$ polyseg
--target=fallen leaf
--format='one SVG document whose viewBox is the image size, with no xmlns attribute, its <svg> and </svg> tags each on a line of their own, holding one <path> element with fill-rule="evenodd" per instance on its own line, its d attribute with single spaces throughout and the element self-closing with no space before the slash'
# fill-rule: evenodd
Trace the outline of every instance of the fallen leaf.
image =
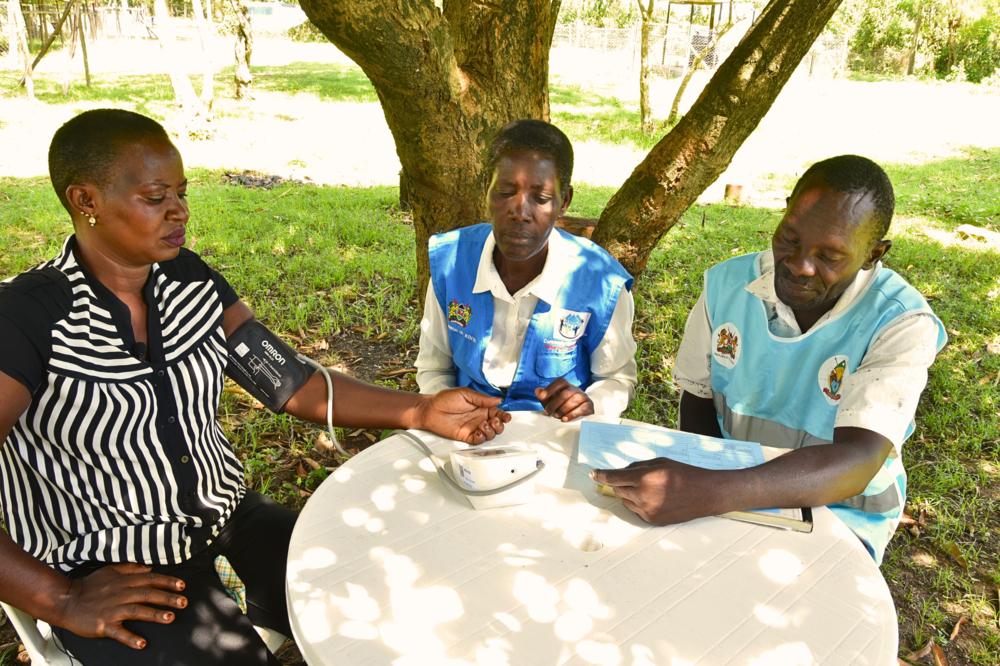
<svg viewBox="0 0 1000 666">
<path fill-rule="evenodd" d="M 368 432 L 364 432 L 364 436 L 372 443 L 374 443 L 377 439 L 376 435 L 372 433 Z"/>
<path fill-rule="evenodd" d="M 319 432 L 314 439 L 315 446 L 320 449 L 326 451 L 330 451 L 334 449 L 334 445 L 327 432 Z"/>
<path fill-rule="evenodd" d="M 948 662 L 943 651 L 937 644 L 932 644 L 932 653 L 935 666 L 948 666 Z"/>
<path fill-rule="evenodd" d="M 31 660 L 30 656 L 27 652 L 23 645 L 24 644 L 18 644 L 18 653 L 16 659 L 18 663 L 26 664 L 30 664 Z"/>
<path fill-rule="evenodd" d="M 318 462 L 308 457 L 303 457 L 303 461 L 311 468 L 315 470 L 319 469 L 322 466 Z"/>
<path fill-rule="evenodd" d="M 323 351 L 329 350 L 329 344 L 326 339 L 321 339 L 315 345 L 315 349 Z"/>
<path fill-rule="evenodd" d="M 374 341 L 379 341 L 383 340 L 389 336 L 388 332 L 384 331 L 374 337 Z"/>
<path fill-rule="evenodd" d="M 362 429 L 358 429 L 349 433 L 348 437 L 356 437 L 362 434 L 365 431 Z"/>
<path fill-rule="evenodd" d="M 965 559 L 956 543 L 952 542 L 945 543 L 945 549 L 948 555 L 958 564 L 964 569 L 968 568 L 967 560 Z"/>
<path fill-rule="evenodd" d="M 934 645 L 933 639 L 930 639 L 924 647 L 905 656 L 905 659 L 909 661 L 919 661 L 931 653 L 932 648 Z"/>
<path fill-rule="evenodd" d="M 904 512 L 900 519 L 899 524 L 905 526 L 915 525 L 918 522 L 911 516 L 908 513 Z"/>
<path fill-rule="evenodd" d="M 310 497 L 313 493 L 310 491 L 303 489 L 299 488 L 298 491 L 299 495 L 306 498 Z"/>
<path fill-rule="evenodd" d="M 949 641 L 954 641 L 959 633 L 963 623 L 967 620 L 965 616 L 961 616 L 956 623 L 949 637 Z"/>
<path fill-rule="evenodd" d="M 306 472 L 305 468 L 301 462 L 298 462 L 296 468 L 296 477 L 303 478 L 307 476 L 307 472 Z"/>
</svg>

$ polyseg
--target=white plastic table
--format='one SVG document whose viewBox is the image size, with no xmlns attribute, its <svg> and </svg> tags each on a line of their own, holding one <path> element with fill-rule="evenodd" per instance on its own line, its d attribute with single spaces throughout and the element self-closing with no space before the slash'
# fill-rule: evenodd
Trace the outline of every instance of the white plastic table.
<svg viewBox="0 0 1000 666">
<path fill-rule="evenodd" d="M 517 413 L 497 443 L 529 442 L 546 462 L 534 500 L 522 506 L 474 511 L 464 497 L 443 486 L 422 454 L 402 437 L 389 438 L 357 455 L 330 476 L 307 502 L 290 541 L 286 594 L 294 637 L 309 665 L 502 665 L 609 664 L 635 665 L 742 664 L 788 666 L 815 664 L 896 664 L 897 622 L 892 598 L 876 565 L 850 531 L 826 508 L 814 510 L 815 530 L 808 535 L 713 517 L 669 527 L 650 527 L 625 509 L 619 500 L 597 493 L 584 468 L 574 462 L 579 423 L 563 424 L 538 413 Z M 443 461 L 458 443 L 419 433 Z"/>
</svg>

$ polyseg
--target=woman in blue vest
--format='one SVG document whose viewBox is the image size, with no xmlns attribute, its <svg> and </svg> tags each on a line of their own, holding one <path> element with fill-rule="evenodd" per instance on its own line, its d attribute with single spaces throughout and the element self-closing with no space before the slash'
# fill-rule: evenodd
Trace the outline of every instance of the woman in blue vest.
<svg viewBox="0 0 1000 666">
<path fill-rule="evenodd" d="M 548 122 L 519 119 L 502 128 L 490 145 L 487 169 L 491 176 L 487 202 L 492 222 L 466 227 L 432 237 L 429 246 L 431 280 L 428 286 L 417 363 L 417 380 L 422 393 L 433 393 L 447 387 L 464 386 L 504 398 L 503 410 L 543 410 L 564 422 L 593 413 L 617 415 L 624 411 L 636 383 L 635 344 L 631 331 L 634 305 L 630 290 L 633 279 L 614 258 L 596 244 L 553 227 L 571 204 L 572 147 L 566 135 Z"/>
</svg>

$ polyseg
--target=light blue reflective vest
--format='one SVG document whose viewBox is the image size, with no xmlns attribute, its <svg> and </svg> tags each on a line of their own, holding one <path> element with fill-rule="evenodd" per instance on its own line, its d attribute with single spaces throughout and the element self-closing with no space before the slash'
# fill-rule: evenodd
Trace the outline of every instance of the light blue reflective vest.
<svg viewBox="0 0 1000 666">
<path fill-rule="evenodd" d="M 770 333 L 764 303 L 744 288 L 760 276 L 758 253 L 731 259 L 707 270 L 705 279 L 706 303 L 712 327 L 711 372 L 715 408 L 724 437 L 759 442 L 766 445 L 792 449 L 811 445 L 832 443 L 835 418 L 844 394 L 845 379 L 860 365 L 869 346 L 883 328 L 900 317 L 932 312 L 921 294 L 891 269 L 881 268 L 869 286 L 846 311 L 796 337 L 784 338 Z M 906 475 L 900 456 L 891 453 L 862 494 L 829 506 L 855 532 L 878 563 L 897 525 L 905 503 Z M 938 350 L 948 340 L 942 323 L 935 317 L 939 327 Z M 914 428 L 912 420 L 905 434 L 908 439 Z"/>
<path fill-rule="evenodd" d="M 590 355 L 606 334 L 622 288 L 631 289 L 632 278 L 619 263 L 597 244 L 557 229 L 551 232 L 560 234 L 571 254 L 566 260 L 566 277 L 554 303 L 547 303 L 540 298 L 527 329 L 518 364 L 511 386 L 504 390 L 494 386 L 486 379 L 482 368 L 485 350 L 492 333 L 494 308 L 492 292 L 473 293 L 482 250 L 493 227 L 484 223 L 432 236 L 429 243 L 430 271 L 435 293 L 447 321 L 449 342 L 456 371 L 456 385 L 470 387 L 485 394 L 503 396 L 502 408 L 506 410 L 541 410 L 542 406 L 533 393 L 535 388 L 544 387 L 560 377 L 585 390 L 591 383 Z"/>
</svg>

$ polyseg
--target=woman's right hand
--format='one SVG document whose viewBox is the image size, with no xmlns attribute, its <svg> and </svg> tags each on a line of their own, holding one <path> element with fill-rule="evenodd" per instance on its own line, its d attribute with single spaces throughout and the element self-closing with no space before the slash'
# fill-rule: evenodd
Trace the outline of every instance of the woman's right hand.
<svg viewBox="0 0 1000 666">
<path fill-rule="evenodd" d="M 122 624 L 131 620 L 169 624 L 176 618 L 173 609 L 184 609 L 188 599 L 179 593 L 186 587 L 184 581 L 175 577 L 152 573 L 151 567 L 132 563 L 107 565 L 84 577 L 72 580 L 66 594 L 66 600 L 56 624 L 80 636 L 91 638 L 104 637 L 113 639 L 131 648 L 142 649 L 146 647 L 146 640 L 125 628 Z"/>
</svg>

